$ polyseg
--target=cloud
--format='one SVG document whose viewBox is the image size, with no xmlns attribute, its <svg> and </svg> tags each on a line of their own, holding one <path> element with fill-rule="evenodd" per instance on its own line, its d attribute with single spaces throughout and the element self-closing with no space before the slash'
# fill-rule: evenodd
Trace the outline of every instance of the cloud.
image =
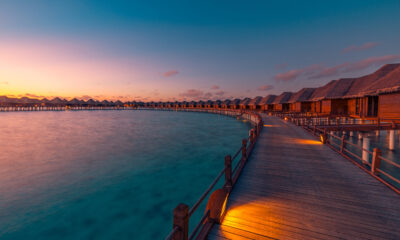
<svg viewBox="0 0 400 240">
<path fill-rule="evenodd" d="M 385 55 L 387 56 L 373 57 L 367 58 L 363 60 L 350 64 L 349 65 L 345 67 L 344 72 L 349 72 L 361 70 L 369 67 L 375 65 L 381 65 L 390 62 L 395 61 L 400 59 L 400 55 Z"/>
<path fill-rule="evenodd" d="M 302 74 L 304 73 L 304 70 L 300 69 L 296 70 L 292 70 L 282 73 L 278 73 L 274 78 L 279 81 L 289 81 L 293 80 L 297 78 Z"/>
<path fill-rule="evenodd" d="M 86 101 L 90 99 L 94 99 L 90 96 L 86 95 L 82 95 L 82 96 L 76 98 L 78 99 Z"/>
<path fill-rule="evenodd" d="M 221 89 L 219 88 L 221 87 L 217 85 L 213 85 L 213 87 L 212 85 L 210 89 L 215 90 Z"/>
<path fill-rule="evenodd" d="M 257 89 L 257 90 L 262 91 L 268 91 L 274 88 L 272 85 L 261 85 L 263 86 L 259 86 Z"/>
<path fill-rule="evenodd" d="M 225 93 L 225 92 L 221 90 L 216 92 L 215 93 L 216 96 L 220 96 L 220 97 L 226 94 Z"/>
<path fill-rule="evenodd" d="M 214 93 L 208 92 L 206 93 L 205 93 L 203 97 L 207 99 L 208 99 L 212 98 L 213 94 Z"/>
<path fill-rule="evenodd" d="M 370 49 L 378 45 L 378 43 L 374 42 L 367 42 L 360 46 L 354 45 L 348 47 L 342 50 L 342 53 L 345 53 L 357 51 L 361 51 L 365 50 Z"/>
<path fill-rule="evenodd" d="M 200 90 L 194 89 L 189 89 L 184 92 L 179 94 L 179 96 L 183 97 L 194 98 L 199 98 L 203 96 L 204 94 L 204 92 Z"/>
<path fill-rule="evenodd" d="M 0 82 L 1 85 L 6 85 L 10 84 L 6 81 L 2 81 L 4 82 Z"/>
<path fill-rule="evenodd" d="M 44 98 L 44 96 L 40 96 L 35 94 L 26 93 L 22 96 L 24 97 L 33 98 L 40 99 Z"/>
<path fill-rule="evenodd" d="M 279 73 L 275 75 L 274 79 L 278 81 L 291 81 L 301 77 L 305 77 L 309 79 L 317 79 L 327 77 L 336 76 L 342 73 L 348 73 L 355 72 L 366 69 L 373 66 L 381 65 L 395 61 L 400 59 L 400 55 L 385 55 L 387 56 L 371 57 L 355 62 L 348 62 L 330 67 L 326 67 L 322 65 L 318 64 L 311 65 L 301 69 L 296 69 L 288 71 L 283 73 Z"/>
<path fill-rule="evenodd" d="M 165 77 L 171 77 L 176 75 L 179 74 L 179 71 L 175 70 L 170 70 L 168 71 L 163 73 L 162 75 Z"/>
</svg>

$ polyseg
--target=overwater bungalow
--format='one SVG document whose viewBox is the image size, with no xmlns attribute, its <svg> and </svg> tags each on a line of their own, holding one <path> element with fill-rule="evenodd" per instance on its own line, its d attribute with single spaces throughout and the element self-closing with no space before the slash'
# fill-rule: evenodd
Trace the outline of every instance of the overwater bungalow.
<svg viewBox="0 0 400 240">
<path fill-rule="evenodd" d="M 293 112 L 311 112 L 311 108 L 312 102 L 311 104 L 310 98 L 313 93 L 315 90 L 315 88 L 304 88 L 299 91 L 295 93 L 294 92 L 288 101 L 290 111 Z"/>
<path fill-rule="evenodd" d="M 58 97 L 55 98 L 49 101 L 49 104 L 52 106 L 61 107 L 62 105 L 62 107 L 66 105 L 67 101 L 65 100 L 63 100 Z"/>
<path fill-rule="evenodd" d="M 221 102 L 221 108 L 226 109 L 230 108 L 230 106 L 231 100 L 227 99 Z"/>
<path fill-rule="evenodd" d="M 73 107 L 81 106 L 81 102 L 76 98 L 75 98 L 71 99 L 71 100 L 67 102 L 67 105 Z"/>
<path fill-rule="evenodd" d="M 272 103 L 273 105 L 273 111 L 286 112 L 290 111 L 289 110 L 289 104 L 288 102 L 293 93 L 291 92 L 283 92 L 282 94 L 276 97 Z"/>
<path fill-rule="evenodd" d="M 180 108 L 181 104 L 180 106 L 180 102 L 176 101 L 173 103 L 173 107 L 176 108 Z"/>
<path fill-rule="evenodd" d="M 249 109 L 249 102 L 252 100 L 249 98 L 245 98 L 239 102 L 239 108 L 245 110 L 245 109 Z"/>
<path fill-rule="evenodd" d="M 207 100 L 205 103 L 205 108 L 213 108 L 213 103 L 215 103 L 211 100 Z"/>
<path fill-rule="evenodd" d="M 194 101 L 190 101 L 189 106 L 189 108 L 195 108 L 196 106 L 196 102 Z"/>
<path fill-rule="evenodd" d="M 250 100 L 248 104 L 249 108 L 249 109 L 254 110 L 260 110 L 261 108 L 262 107 L 258 104 L 261 102 L 262 98 L 261 96 L 258 96 Z"/>
<path fill-rule="evenodd" d="M 382 67 L 373 73 L 359 78 L 354 79 L 353 83 L 344 96 L 347 100 L 348 110 L 348 114 L 353 117 L 370 118 L 380 117 L 381 118 L 400 118 L 398 107 L 400 103 L 399 99 L 400 79 L 400 64 L 387 64 Z"/>
<path fill-rule="evenodd" d="M 273 102 L 277 96 L 275 95 L 267 95 L 267 96 L 262 98 L 258 104 L 261 110 L 266 111 L 273 111 Z"/>
<path fill-rule="evenodd" d="M 116 106 L 118 107 L 122 107 L 123 105 L 123 103 L 119 100 L 118 99 L 115 103 Z"/>
<path fill-rule="evenodd" d="M 354 79 L 348 78 L 346 79 L 342 79 L 330 81 L 329 83 L 321 87 L 315 89 L 309 99 L 312 101 L 311 108 L 311 112 L 316 113 L 320 115 L 328 115 L 347 114 L 347 101 L 343 97 L 348 90 L 352 83 Z"/>
<path fill-rule="evenodd" d="M 213 102 L 213 108 L 218 109 L 220 109 L 222 105 L 222 101 L 221 100 L 217 100 Z"/>
<path fill-rule="evenodd" d="M 200 100 L 200 102 L 199 100 L 196 104 L 196 108 L 204 108 L 205 106 L 205 102 Z"/>
<path fill-rule="evenodd" d="M 110 102 L 106 100 L 103 100 L 101 103 L 102 105 L 106 107 L 110 106 Z M 82 102 L 79 103 L 82 104 Z"/>
<path fill-rule="evenodd" d="M 235 99 L 230 102 L 229 107 L 231 109 L 239 109 L 239 105 L 241 100 L 239 99 Z"/>
</svg>

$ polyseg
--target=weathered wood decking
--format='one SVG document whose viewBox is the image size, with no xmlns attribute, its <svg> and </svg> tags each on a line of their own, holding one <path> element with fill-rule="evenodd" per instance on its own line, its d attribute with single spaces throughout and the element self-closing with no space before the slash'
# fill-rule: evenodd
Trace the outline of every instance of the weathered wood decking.
<svg viewBox="0 0 400 240">
<path fill-rule="evenodd" d="M 400 239 L 400 196 L 344 158 L 326 146 L 321 144 L 302 129 L 275 117 L 268 117 L 264 120 L 266 125 L 248 162 L 228 199 L 226 216 L 221 225 L 215 225 L 209 234 L 208 239 Z"/>
</svg>

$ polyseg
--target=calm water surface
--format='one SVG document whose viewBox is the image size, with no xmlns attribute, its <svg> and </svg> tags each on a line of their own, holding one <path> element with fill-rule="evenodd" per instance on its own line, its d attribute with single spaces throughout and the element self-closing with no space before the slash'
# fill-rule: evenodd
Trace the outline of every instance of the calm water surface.
<svg viewBox="0 0 400 240">
<path fill-rule="evenodd" d="M 142 111 L 82 111 L 78 112 L 30 112 L 0 113 L 0 239 L 163 239 L 172 227 L 172 209 L 181 201 L 192 206 L 222 168 L 225 154 L 232 154 L 240 147 L 242 138 L 246 137 L 251 126 L 247 123 L 228 117 L 210 114 L 196 113 Z M 198 219 L 203 212 L 203 208 L 193 217 Z"/>
</svg>

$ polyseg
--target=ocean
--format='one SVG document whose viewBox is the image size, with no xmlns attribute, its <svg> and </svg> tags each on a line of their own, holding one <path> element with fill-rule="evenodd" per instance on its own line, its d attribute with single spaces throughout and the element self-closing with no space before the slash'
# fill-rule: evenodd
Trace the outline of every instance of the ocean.
<svg viewBox="0 0 400 240">
<path fill-rule="evenodd" d="M 163 239 L 172 229 L 172 209 L 181 202 L 192 206 L 224 166 L 224 155 L 235 153 L 241 145 L 241 140 L 247 137 L 251 125 L 247 122 L 226 116 L 202 113 L 137 110 L 126 111 L 76 111 L 54 112 L 0 112 L 0 239 Z M 204 212 L 205 202 L 191 219 L 190 226 L 196 224 Z"/>
</svg>

